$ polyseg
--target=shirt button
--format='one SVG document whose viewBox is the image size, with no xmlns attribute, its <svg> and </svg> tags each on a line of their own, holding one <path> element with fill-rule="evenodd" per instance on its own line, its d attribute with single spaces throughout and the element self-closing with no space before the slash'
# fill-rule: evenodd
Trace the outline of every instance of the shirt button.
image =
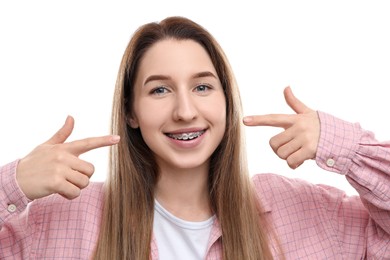
<svg viewBox="0 0 390 260">
<path fill-rule="evenodd" d="M 328 159 L 327 159 L 326 163 L 328 167 L 333 167 L 335 163 L 334 159 L 330 158 Z"/>
<path fill-rule="evenodd" d="M 15 212 L 17 208 L 14 204 L 9 204 L 7 208 L 7 210 L 11 213 Z"/>
</svg>

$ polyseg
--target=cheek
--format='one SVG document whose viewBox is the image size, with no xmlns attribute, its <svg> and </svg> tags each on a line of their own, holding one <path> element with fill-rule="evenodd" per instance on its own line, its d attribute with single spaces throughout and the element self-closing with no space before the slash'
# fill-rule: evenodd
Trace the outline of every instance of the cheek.
<svg viewBox="0 0 390 260">
<path fill-rule="evenodd" d="M 223 124 L 224 127 L 226 123 L 226 104 L 225 99 L 223 95 L 222 95 L 216 99 L 208 105 L 207 110 L 210 117 L 213 117 L 214 121 L 218 122 L 219 120 L 219 124 Z"/>
<path fill-rule="evenodd" d="M 161 124 L 159 124 L 158 117 L 157 117 L 149 111 L 147 112 L 141 113 L 138 117 L 139 128 L 141 132 L 141 134 L 145 142 L 149 147 L 153 147 L 153 140 L 157 139 L 156 138 L 156 134 L 160 128 Z"/>
<path fill-rule="evenodd" d="M 161 118 L 159 113 L 152 111 L 148 110 L 150 111 L 144 111 L 144 112 L 139 114 L 138 119 L 139 126 L 141 130 L 142 131 L 156 128 L 159 124 L 159 118 Z"/>
<path fill-rule="evenodd" d="M 222 138 L 225 132 L 226 128 L 226 104 L 225 99 L 223 95 L 219 96 L 221 97 L 215 98 L 211 101 L 213 102 L 207 102 L 202 108 L 202 114 L 214 127 L 214 129 L 220 138 Z"/>
<path fill-rule="evenodd" d="M 224 135 L 226 130 L 226 116 L 227 118 L 226 109 L 226 103 L 225 98 L 223 95 L 222 101 L 218 104 L 219 110 L 219 114 L 221 129 L 221 139 Z"/>
<path fill-rule="evenodd" d="M 141 131 L 143 134 L 161 128 L 163 124 L 167 121 L 167 116 L 169 116 L 167 109 L 163 109 L 161 108 L 165 106 L 157 105 L 156 106 L 156 102 L 140 102 L 135 110 L 136 117 Z"/>
</svg>

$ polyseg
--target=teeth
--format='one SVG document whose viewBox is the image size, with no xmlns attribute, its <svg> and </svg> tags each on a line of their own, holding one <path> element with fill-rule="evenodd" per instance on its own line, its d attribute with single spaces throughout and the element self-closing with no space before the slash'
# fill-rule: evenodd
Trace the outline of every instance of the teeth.
<svg viewBox="0 0 390 260">
<path fill-rule="evenodd" d="M 168 134 L 168 136 L 177 140 L 191 140 L 200 136 L 204 133 L 204 130 L 197 132 L 184 133 L 180 134 Z"/>
</svg>

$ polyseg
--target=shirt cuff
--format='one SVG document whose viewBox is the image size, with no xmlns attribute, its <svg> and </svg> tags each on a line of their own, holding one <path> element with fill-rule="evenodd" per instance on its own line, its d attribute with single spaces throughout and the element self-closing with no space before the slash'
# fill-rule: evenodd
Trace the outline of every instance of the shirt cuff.
<svg viewBox="0 0 390 260">
<path fill-rule="evenodd" d="M 15 161 L 0 167 L 0 184 L 1 188 L 0 195 L 0 204 L 2 208 L 7 210 L 9 213 L 13 213 L 17 214 L 22 212 L 27 206 L 30 201 L 25 195 L 19 186 L 16 180 L 16 170 L 19 160 Z"/>
<path fill-rule="evenodd" d="M 358 143 L 362 134 L 362 129 L 358 123 L 351 123 L 335 117 L 329 114 L 319 111 L 318 112 L 321 127 L 320 132 L 320 136 L 315 160 L 318 166 L 325 170 L 334 172 L 345 175 L 348 173 L 352 163 L 352 159 L 358 149 Z"/>
</svg>

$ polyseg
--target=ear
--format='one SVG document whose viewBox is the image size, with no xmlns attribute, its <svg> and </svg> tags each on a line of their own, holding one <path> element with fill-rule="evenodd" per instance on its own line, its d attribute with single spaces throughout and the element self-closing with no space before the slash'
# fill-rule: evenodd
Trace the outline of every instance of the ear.
<svg viewBox="0 0 390 260">
<path fill-rule="evenodd" d="M 127 122 L 130 126 L 131 127 L 135 129 L 139 127 L 138 121 L 135 117 L 129 116 L 127 118 Z"/>
</svg>

